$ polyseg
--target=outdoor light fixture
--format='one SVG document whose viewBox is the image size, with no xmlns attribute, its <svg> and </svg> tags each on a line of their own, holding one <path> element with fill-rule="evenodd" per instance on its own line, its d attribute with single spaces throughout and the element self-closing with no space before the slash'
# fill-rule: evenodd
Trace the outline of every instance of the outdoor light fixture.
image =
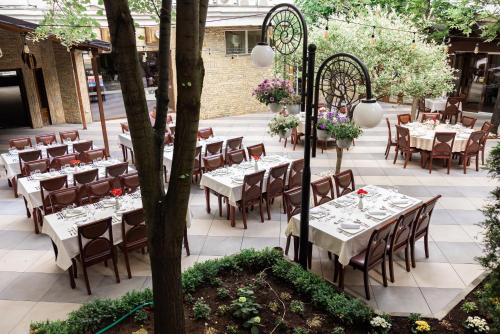
<svg viewBox="0 0 500 334">
<path fill-rule="evenodd" d="M 274 56 L 274 52 L 272 48 L 268 44 L 264 42 L 259 42 L 252 50 L 251 55 L 251 59 L 253 64 L 258 67 L 263 68 L 269 67 L 273 64 Z"/>
<path fill-rule="evenodd" d="M 353 112 L 353 121 L 360 126 L 364 128 L 371 128 L 377 126 L 380 122 L 383 116 L 383 112 L 382 108 L 375 99 L 363 99 L 358 103 Z"/>
<path fill-rule="evenodd" d="M 479 52 L 479 43 L 476 43 L 475 47 L 473 52 L 475 53 L 473 54 L 478 54 Z"/>
</svg>

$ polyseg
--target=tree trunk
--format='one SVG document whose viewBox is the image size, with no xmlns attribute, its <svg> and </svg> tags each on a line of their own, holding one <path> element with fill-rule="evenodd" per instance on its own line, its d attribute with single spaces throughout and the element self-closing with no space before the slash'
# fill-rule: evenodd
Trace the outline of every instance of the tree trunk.
<svg viewBox="0 0 500 334">
<path fill-rule="evenodd" d="M 336 167 L 335 174 L 336 174 L 340 173 L 341 169 L 343 154 L 343 149 L 338 147 L 336 147 L 337 158 L 336 163 Z"/>
<path fill-rule="evenodd" d="M 494 108 L 491 119 L 492 126 L 491 133 L 495 135 L 498 135 L 498 130 L 500 123 L 500 90 L 499 90 L 494 107 Z"/>
<path fill-rule="evenodd" d="M 412 121 L 416 121 L 417 112 L 419 99 L 418 97 L 413 97 L 411 111 L 411 117 Z"/>
</svg>

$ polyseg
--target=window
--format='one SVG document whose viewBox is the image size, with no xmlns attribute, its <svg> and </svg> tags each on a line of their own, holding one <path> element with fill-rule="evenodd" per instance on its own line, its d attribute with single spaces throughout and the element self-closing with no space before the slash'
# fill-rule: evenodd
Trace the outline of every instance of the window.
<svg viewBox="0 0 500 334">
<path fill-rule="evenodd" d="M 230 55 L 237 54 L 250 54 L 253 48 L 260 40 L 260 31 L 254 30 L 256 31 L 225 31 L 226 54 Z"/>
</svg>

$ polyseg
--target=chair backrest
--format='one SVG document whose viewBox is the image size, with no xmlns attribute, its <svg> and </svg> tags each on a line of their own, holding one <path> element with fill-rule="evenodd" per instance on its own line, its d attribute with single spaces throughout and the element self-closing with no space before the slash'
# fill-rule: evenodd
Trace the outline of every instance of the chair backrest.
<svg viewBox="0 0 500 334">
<path fill-rule="evenodd" d="M 50 133 L 48 134 L 43 134 L 35 136 L 35 140 L 37 144 L 40 143 L 46 145 L 57 143 L 57 138 L 55 134 L 54 133 Z"/>
<path fill-rule="evenodd" d="M 247 159 L 245 151 L 243 149 L 239 149 L 239 150 L 232 151 L 227 153 L 227 163 L 231 166 L 234 164 L 239 164 L 243 162 L 243 161 L 247 161 Z"/>
<path fill-rule="evenodd" d="M 213 142 L 206 145 L 205 152 L 205 156 L 209 156 L 218 154 L 222 153 L 223 141 L 216 141 L 218 142 Z"/>
<path fill-rule="evenodd" d="M 465 153 L 469 155 L 473 155 L 477 153 L 481 150 L 481 141 L 484 136 L 484 132 L 482 131 L 475 131 L 470 134 L 470 135 L 466 145 L 465 152 Z"/>
<path fill-rule="evenodd" d="M 40 181 L 40 189 L 42 201 L 43 209 L 45 213 L 47 210 L 51 205 L 50 200 L 50 193 L 56 190 L 62 189 L 67 187 L 67 175 L 57 176 L 52 178 Z"/>
<path fill-rule="evenodd" d="M 422 113 L 421 121 L 424 122 L 428 120 L 433 120 L 440 121 L 441 117 L 441 114 L 437 113 L 429 112 L 425 112 L 427 113 Z"/>
<path fill-rule="evenodd" d="M 477 120 L 476 118 L 467 116 L 462 116 L 460 121 L 461 123 L 464 127 L 473 129 L 475 124 Z"/>
<path fill-rule="evenodd" d="M 304 167 L 304 159 L 297 159 L 299 160 L 295 160 L 291 163 L 288 181 L 288 188 L 291 189 L 302 186 L 302 179 Z"/>
<path fill-rule="evenodd" d="M 53 158 L 65 155 L 68 153 L 68 146 L 66 145 L 57 145 L 59 146 L 49 147 L 47 149 L 47 157 L 49 158 Z"/>
<path fill-rule="evenodd" d="M 129 131 L 129 127 L 127 123 L 120 123 L 121 129 L 123 134 L 124 133 L 128 133 Z"/>
<path fill-rule="evenodd" d="M 19 150 L 23 150 L 26 147 L 32 147 L 32 142 L 30 138 L 28 137 L 22 137 L 24 138 L 19 138 L 9 139 L 9 147 L 11 148 L 15 148 Z"/>
<path fill-rule="evenodd" d="M 270 168 L 266 186 L 266 191 L 268 196 L 274 196 L 279 195 L 283 193 L 285 189 L 286 175 L 289 167 L 289 163 L 284 163 Z"/>
<path fill-rule="evenodd" d="M 492 126 L 493 125 L 489 122 L 487 121 L 485 122 L 484 122 L 481 128 L 481 131 L 483 131 L 483 137 L 481 140 L 481 146 L 484 147 L 489 136 Z"/>
<path fill-rule="evenodd" d="M 203 157 L 203 161 L 205 169 L 207 172 L 211 171 L 224 167 L 224 157 L 220 152 L 219 154 L 206 157 Z"/>
<path fill-rule="evenodd" d="M 283 195 L 284 196 L 286 215 L 287 213 L 287 220 L 288 222 L 291 218 L 291 217 L 301 212 L 302 187 L 296 187 L 295 188 L 285 191 Z"/>
<path fill-rule="evenodd" d="M 399 125 L 396 125 L 396 143 L 400 149 L 405 150 L 410 150 L 410 133 L 408 128 L 403 127 Z"/>
<path fill-rule="evenodd" d="M 168 125 L 168 129 L 169 133 L 173 136 L 175 136 L 176 128 L 176 126 L 174 125 Z"/>
<path fill-rule="evenodd" d="M 441 156 L 446 157 L 451 156 L 455 138 L 456 134 L 455 132 L 436 132 L 434 138 L 432 148 L 432 153 L 431 151 L 432 156 Z"/>
<path fill-rule="evenodd" d="M 384 258 L 389 241 L 390 234 L 394 224 L 394 221 L 391 221 L 373 230 L 368 243 L 365 254 L 365 266 L 369 267 Z"/>
<path fill-rule="evenodd" d="M 200 145 L 195 148 L 195 155 L 193 165 L 193 173 L 197 173 L 201 171 L 202 167 L 202 162 L 201 158 L 202 146 Z"/>
<path fill-rule="evenodd" d="M 413 228 L 414 223 L 417 219 L 420 208 L 419 206 L 405 213 L 399 217 L 394 227 L 390 240 L 390 249 L 394 250 L 398 249 L 404 245 L 407 245 L 410 239 Z"/>
<path fill-rule="evenodd" d="M 141 208 L 135 210 L 127 212 L 122 215 L 122 224 L 121 224 L 124 246 L 135 245 L 139 243 L 143 243 L 147 241 L 147 227 L 145 223 L 145 219 L 144 210 Z"/>
<path fill-rule="evenodd" d="M 429 109 L 425 107 L 425 98 L 423 97 L 418 99 L 418 112 L 420 113 L 424 113 L 428 111 Z"/>
<path fill-rule="evenodd" d="M 78 226 L 78 241 L 80 254 L 83 264 L 97 262 L 103 258 L 108 258 L 113 252 L 113 247 L 112 220 L 112 216 L 104 219 L 83 225 Z M 84 245 L 84 238 L 87 241 Z"/>
<path fill-rule="evenodd" d="M 227 138 L 225 150 L 226 156 L 230 152 L 242 149 L 242 143 L 243 137 L 237 137 L 228 139 Z"/>
<path fill-rule="evenodd" d="M 398 125 L 406 124 L 411 122 L 411 114 L 399 114 L 398 116 L 397 114 Z"/>
<path fill-rule="evenodd" d="M 388 130 L 388 137 L 391 142 L 392 142 L 392 133 L 391 126 L 389 118 L 386 118 L 386 122 Z"/>
<path fill-rule="evenodd" d="M 105 169 L 105 173 L 106 177 L 117 177 L 123 174 L 129 173 L 128 172 L 128 162 L 119 162 L 121 163 L 114 164 L 106 167 Z"/>
<path fill-rule="evenodd" d="M 419 234 L 427 229 L 430 223 L 430 222 L 434 208 L 441 195 L 437 195 L 423 204 L 421 207 L 420 211 L 413 227 L 412 234 L 412 238 L 414 238 Z"/>
<path fill-rule="evenodd" d="M 331 176 L 326 176 L 315 181 L 311 182 L 311 185 L 313 194 L 313 198 L 314 206 L 317 206 L 330 201 L 334 199 L 334 188 Z"/>
<path fill-rule="evenodd" d="M 266 170 L 262 170 L 251 174 L 245 174 L 243 181 L 242 198 L 242 202 L 245 203 L 250 201 L 261 200 L 262 196 L 263 181 Z"/>
<path fill-rule="evenodd" d="M 352 170 L 350 169 L 349 169 L 332 176 L 335 183 L 336 193 L 337 197 L 339 197 L 345 195 L 354 191 L 355 189 L 355 182 Z"/>
<path fill-rule="evenodd" d="M 60 156 L 54 158 L 51 162 L 51 166 L 49 167 L 59 170 L 66 165 L 70 165 L 72 160 L 76 160 L 77 158 L 77 154 L 68 154 Z"/>
<path fill-rule="evenodd" d="M 448 97 L 447 100 L 445 107 L 444 113 L 446 116 L 450 116 L 450 115 L 454 116 L 459 114 L 460 113 L 459 106 L 463 99 L 462 97 Z"/>
<path fill-rule="evenodd" d="M 50 165 L 49 159 L 39 159 L 41 160 L 37 160 L 26 162 L 24 165 L 24 171 L 22 171 L 22 174 L 28 176 L 32 174 L 33 172 L 37 170 L 41 172 L 41 173 L 45 173 L 49 171 Z"/>
<path fill-rule="evenodd" d="M 140 185 L 139 177 L 136 171 L 133 173 L 125 174 L 120 176 L 120 184 L 123 192 L 126 193 L 131 193 L 137 190 L 137 189 Z"/>
<path fill-rule="evenodd" d="M 94 168 L 96 169 L 91 169 L 86 171 L 75 173 L 73 175 L 73 184 L 76 185 L 82 185 L 95 181 L 99 179 L 98 173 L 98 169 Z"/>
<path fill-rule="evenodd" d="M 24 169 L 24 165 L 26 162 L 38 160 L 42 159 L 42 155 L 41 150 L 36 150 L 30 151 L 32 150 L 29 151 L 19 152 L 18 157 L 19 155 L 19 161 L 20 169 L 21 173 L 22 173 Z"/>
<path fill-rule="evenodd" d="M 198 135 L 197 133 L 198 139 L 204 140 L 214 136 L 214 135 L 213 131 L 211 127 L 207 127 L 209 128 L 203 128 L 198 130 Z"/>
<path fill-rule="evenodd" d="M 172 134 L 168 132 L 166 132 L 164 136 L 164 145 L 173 145 L 174 143 L 174 138 Z"/>
<path fill-rule="evenodd" d="M 102 179 L 88 183 L 85 185 L 87 194 L 88 194 L 89 200 L 90 203 L 94 203 L 105 197 L 110 195 L 110 192 L 112 188 L 111 184 L 112 180 L 105 178 L 107 179 Z"/>
<path fill-rule="evenodd" d="M 263 143 L 259 143 L 259 144 L 248 146 L 247 145 L 248 156 L 251 161 L 253 158 L 254 157 L 259 157 L 259 159 L 262 155 L 266 156 L 265 148 Z"/>
<path fill-rule="evenodd" d="M 76 153 L 77 153 L 83 156 L 83 152 L 91 150 L 93 147 L 93 141 L 91 140 L 87 141 L 82 141 L 73 144 L 73 152 Z"/>
<path fill-rule="evenodd" d="M 78 130 L 69 130 L 67 131 L 63 131 L 59 132 L 61 142 L 63 142 L 67 140 L 76 141 L 74 140 L 79 140 L 80 138 Z"/>
<path fill-rule="evenodd" d="M 76 206 L 80 204 L 79 201 L 78 187 L 69 187 L 53 191 L 50 194 L 50 201 L 52 209 L 52 213 L 58 212 L 67 207 L 72 205 Z"/>
<path fill-rule="evenodd" d="M 81 154 L 82 156 L 82 160 L 86 163 L 91 163 L 95 160 L 101 158 L 99 159 L 104 159 L 105 157 L 105 153 L 103 149 L 95 149 L 91 150 L 85 151 Z"/>
</svg>

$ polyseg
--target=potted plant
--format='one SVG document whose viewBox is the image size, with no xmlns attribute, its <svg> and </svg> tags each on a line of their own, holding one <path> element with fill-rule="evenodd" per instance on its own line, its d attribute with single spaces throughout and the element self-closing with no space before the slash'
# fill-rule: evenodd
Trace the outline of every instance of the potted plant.
<svg viewBox="0 0 500 334">
<path fill-rule="evenodd" d="M 279 114 L 272 118 L 268 125 L 269 131 L 268 131 L 272 136 L 277 135 L 281 138 L 286 138 L 290 136 L 292 129 L 297 127 L 299 124 L 299 120 L 296 116 L 292 115 L 285 115 Z"/>
<path fill-rule="evenodd" d="M 346 115 L 339 113 L 332 115 L 332 126 L 330 129 L 330 134 L 336 139 L 337 147 L 344 149 L 345 148 L 349 148 L 352 143 L 352 141 L 360 136 L 363 130 L 356 124 L 349 119 Z"/>
<path fill-rule="evenodd" d="M 284 80 L 276 78 L 273 79 L 266 79 L 257 86 L 253 91 L 252 95 L 256 97 L 259 102 L 263 103 L 268 106 L 272 112 L 279 112 L 282 108 L 280 104 L 279 104 L 281 100 L 295 93 L 291 84 L 288 80 Z"/>
<path fill-rule="evenodd" d="M 289 114 L 297 114 L 300 112 L 301 96 L 299 95 L 294 94 L 284 98 L 280 101 L 280 104 L 285 105 L 287 110 Z"/>
<path fill-rule="evenodd" d="M 317 127 L 317 139 L 324 141 L 328 139 L 331 135 L 330 135 L 332 128 L 333 125 L 331 115 L 332 117 L 332 112 L 326 112 L 327 109 L 324 107 L 322 107 L 318 109 L 319 114 L 316 129 Z"/>
</svg>

